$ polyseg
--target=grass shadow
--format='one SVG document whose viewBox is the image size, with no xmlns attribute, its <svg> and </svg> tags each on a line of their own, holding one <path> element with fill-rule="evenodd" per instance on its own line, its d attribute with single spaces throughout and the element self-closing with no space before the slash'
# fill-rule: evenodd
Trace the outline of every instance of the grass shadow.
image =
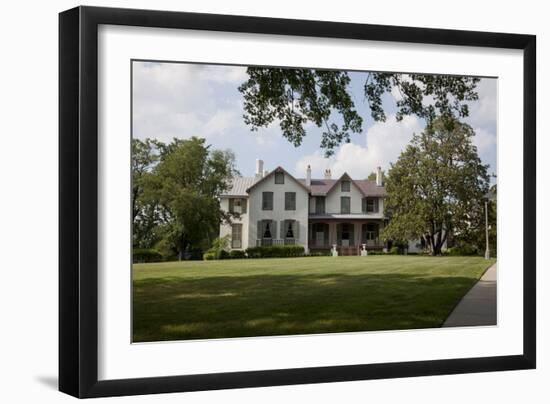
<svg viewBox="0 0 550 404">
<path fill-rule="evenodd" d="M 202 278 L 163 277 L 134 280 L 133 301 L 133 312 L 134 342 L 261 336 L 425 328 L 440 327 L 458 301 L 478 279 L 473 276 L 435 276 L 431 274 L 349 274 L 343 273 L 299 274 L 294 275 L 282 274 L 251 274 L 238 277 L 232 276 L 213 276 Z"/>
</svg>

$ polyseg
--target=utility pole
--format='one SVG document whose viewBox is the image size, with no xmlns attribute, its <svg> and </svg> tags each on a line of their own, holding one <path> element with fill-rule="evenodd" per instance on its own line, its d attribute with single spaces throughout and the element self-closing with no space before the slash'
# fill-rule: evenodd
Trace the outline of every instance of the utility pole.
<svg viewBox="0 0 550 404">
<path fill-rule="evenodd" d="M 485 203 L 485 228 L 486 238 L 486 242 L 485 259 L 489 259 L 490 257 L 489 240 L 489 236 L 488 217 L 488 201 L 486 198 Z"/>
</svg>

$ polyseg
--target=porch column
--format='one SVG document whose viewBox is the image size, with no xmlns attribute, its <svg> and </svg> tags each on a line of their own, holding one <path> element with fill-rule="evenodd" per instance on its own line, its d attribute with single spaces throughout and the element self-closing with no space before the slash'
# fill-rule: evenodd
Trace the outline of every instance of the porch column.
<svg viewBox="0 0 550 404">
<path fill-rule="evenodd" d="M 337 224 L 338 223 L 330 221 L 332 222 L 329 222 L 329 245 L 332 246 L 332 245 L 337 243 Z"/>
<path fill-rule="evenodd" d="M 354 240 L 355 246 L 360 246 L 361 244 L 361 234 L 362 222 L 354 222 Z"/>
</svg>

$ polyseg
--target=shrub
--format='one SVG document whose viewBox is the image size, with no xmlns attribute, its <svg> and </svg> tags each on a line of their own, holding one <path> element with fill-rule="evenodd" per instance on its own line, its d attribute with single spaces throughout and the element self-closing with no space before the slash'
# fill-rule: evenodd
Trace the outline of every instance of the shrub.
<svg viewBox="0 0 550 404">
<path fill-rule="evenodd" d="M 388 254 L 392 255 L 396 255 L 400 254 L 400 248 L 397 246 L 392 246 L 388 252 Z"/>
<path fill-rule="evenodd" d="M 245 251 L 241 250 L 232 250 L 230 253 L 230 258 L 235 259 L 241 259 L 246 258 L 246 256 Z"/>
<path fill-rule="evenodd" d="M 139 263 L 158 262 L 163 260 L 163 257 L 161 253 L 154 249 L 133 249 L 133 263 Z"/>
<path fill-rule="evenodd" d="M 216 258 L 216 253 L 212 251 L 208 251 L 203 254 L 203 260 L 215 260 Z"/>
<path fill-rule="evenodd" d="M 189 260 L 201 260 L 203 256 L 203 252 L 202 248 L 198 247 L 192 247 L 194 248 L 189 248 L 186 252 L 184 256 L 184 259 Z"/>
<path fill-rule="evenodd" d="M 293 245 L 288 246 L 271 246 L 255 247 L 251 247 L 246 250 L 246 253 L 249 258 L 273 258 L 296 257 L 304 256 L 305 250 L 303 246 Z"/>
<path fill-rule="evenodd" d="M 246 254 L 248 257 L 249 258 L 262 258 L 262 248 L 268 248 L 266 247 L 250 247 L 246 249 Z"/>
<path fill-rule="evenodd" d="M 309 256 L 315 257 L 330 256 L 331 256 L 331 251 L 329 250 L 327 251 L 311 251 L 309 254 Z"/>
<path fill-rule="evenodd" d="M 225 236 L 223 237 L 219 237 L 214 240 L 210 249 L 207 250 L 203 255 L 203 259 L 206 260 L 221 259 L 225 259 L 229 258 L 229 252 L 226 250 L 229 244 L 229 236 Z"/>
<path fill-rule="evenodd" d="M 385 251 L 379 250 L 369 250 L 368 253 L 368 255 L 384 255 L 388 253 L 383 252 Z"/>
<path fill-rule="evenodd" d="M 475 247 L 471 245 L 466 244 L 462 245 L 458 245 L 450 248 L 445 252 L 449 255 L 454 256 L 468 256 L 477 255 L 478 251 L 476 247 Z"/>
</svg>

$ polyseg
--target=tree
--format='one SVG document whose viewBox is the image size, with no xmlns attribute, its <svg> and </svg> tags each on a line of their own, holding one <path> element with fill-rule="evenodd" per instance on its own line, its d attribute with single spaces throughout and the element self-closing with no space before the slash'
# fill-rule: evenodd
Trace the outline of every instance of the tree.
<svg viewBox="0 0 550 404">
<path fill-rule="evenodd" d="M 158 230 L 158 226 L 160 222 L 158 201 L 150 195 L 146 197 L 143 195 L 147 192 L 149 182 L 151 181 L 152 171 L 160 159 L 160 149 L 165 146 L 160 142 L 150 139 L 141 140 L 137 139 L 132 139 L 132 153 L 131 157 L 132 177 L 132 209 L 133 231 L 133 244 L 134 248 L 152 248 L 155 243 L 159 241 L 160 237 Z"/>
<path fill-rule="evenodd" d="M 457 247 L 464 247 L 471 250 L 475 250 L 478 255 L 483 255 L 485 251 L 486 245 L 485 218 L 483 217 L 480 221 L 474 222 L 471 225 L 470 231 L 460 234 L 454 235 L 454 245 Z M 489 240 L 490 255 L 494 258 L 497 254 L 497 186 L 492 184 L 486 197 L 488 200 L 487 208 L 488 212 Z"/>
<path fill-rule="evenodd" d="M 247 71 L 249 78 L 238 88 L 244 98 L 244 121 L 254 131 L 278 121 L 284 137 L 295 146 L 299 146 L 306 135 L 305 124 L 311 122 L 323 130 L 320 147 L 325 150 L 326 157 L 330 156 L 341 143 L 350 142 L 350 133 L 361 133 L 363 121 L 349 91 L 351 79 L 348 72 L 331 70 L 249 67 Z M 372 117 L 376 121 L 386 121 L 386 116 L 382 102 L 384 94 L 390 93 L 395 89 L 401 97 L 396 101 L 397 112 L 396 118 L 399 122 L 406 115 L 414 114 L 424 119 L 429 125 L 438 115 L 459 118 L 468 116 L 469 112 L 467 102 L 479 99 L 475 88 L 480 79 L 472 77 L 415 74 L 382 73 L 369 73 L 362 88 Z"/>
<path fill-rule="evenodd" d="M 137 139 L 132 139 L 131 168 L 132 166 L 132 217 L 133 221 L 139 213 L 139 201 L 140 197 L 143 193 L 145 179 L 158 160 L 158 154 L 156 151 L 159 144 L 156 140 L 146 139 L 144 141 Z"/>
<path fill-rule="evenodd" d="M 182 259 L 184 253 L 189 247 L 198 245 L 205 240 L 211 240 L 218 232 L 220 222 L 224 220 L 230 221 L 231 217 L 220 209 L 219 200 L 220 195 L 229 188 L 231 179 L 237 174 L 234 154 L 230 151 L 211 150 L 204 140 L 195 137 L 186 140 L 174 139 L 171 144 L 162 146 L 161 158 L 148 180 L 147 188 L 143 195 L 146 202 L 158 201 L 159 209 L 162 222 L 160 226 L 163 234 L 162 245 L 173 250 Z"/>
<path fill-rule="evenodd" d="M 377 177 L 377 176 L 376 172 L 372 172 L 368 175 L 367 179 L 373 181 L 375 181 Z M 382 177 L 383 179 L 385 175 L 385 171 L 383 169 L 381 172 Z"/>
<path fill-rule="evenodd" d="M 451 117 L 441 117 L 432 121 L 421 134 L 413 136 L 412 141 L 401 154 L 396 163 L 391 164 L 386 181 L 387 198 L 385 202 L 386 212 L 391 218 L 383 233 L 385 239 L 401 240 L 419 238 L 425 238 L 432 255 L 440 255 L 442 247 L 451 233 L 465 236 L 472 233 L 484 219 L 484 198 L 489 188 L 488 166 L 482 164 L 472 140 L 475 133 L 469 125 L 462 123 Z"/>
</svg>

